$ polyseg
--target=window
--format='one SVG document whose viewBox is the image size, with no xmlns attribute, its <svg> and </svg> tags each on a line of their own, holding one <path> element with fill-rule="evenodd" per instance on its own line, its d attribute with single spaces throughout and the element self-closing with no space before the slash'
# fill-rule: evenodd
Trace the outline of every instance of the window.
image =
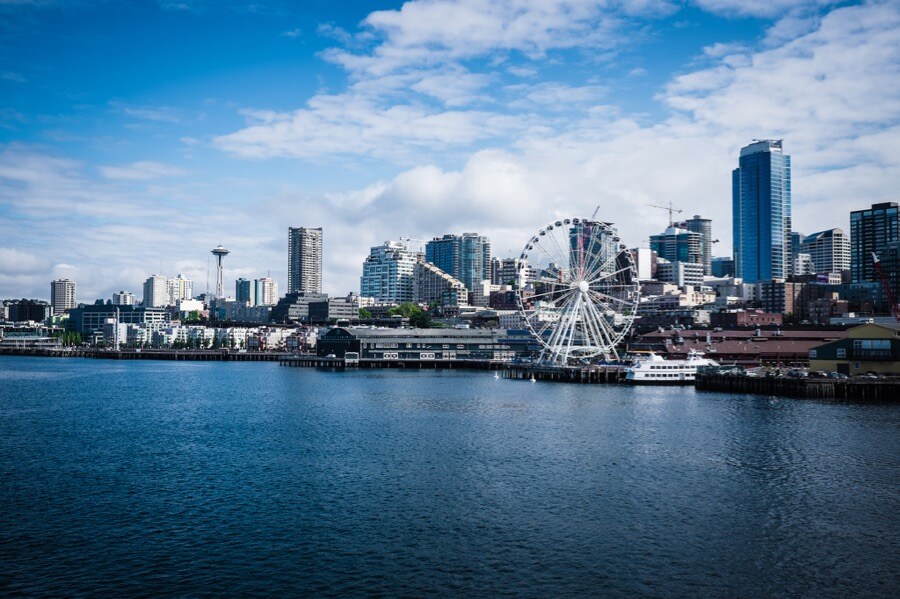
<svg viewBox="0 0 900 599">
<path fill-rule="evenodd" d="M 817 358 L 817 350 L 814 349 L 809 351 L 809 357 L 810 359 L 814 359 Z"/>
<path fill-rule="evenodd" d="M 846 358 L 846 349 L 844 348 L 837 348 L 836 353 L 836 357 L 839 358 Z"/>
</svg>

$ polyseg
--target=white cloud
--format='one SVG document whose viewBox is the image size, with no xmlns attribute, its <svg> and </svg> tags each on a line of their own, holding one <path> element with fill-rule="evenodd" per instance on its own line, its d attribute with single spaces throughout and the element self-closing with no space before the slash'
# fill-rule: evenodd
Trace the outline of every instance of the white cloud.
<svg viewBox="0 0 900 599">
<path fill-rule="evenodd" d="M 762 17 L 775 18 L 794 11 L 813 8 L 836 3 L 826 0 L 695 0 L 696 5 L 710 12 L 730 17 L 739 16 Z"/>
<path fill-rule="evenodd" d="M 101 166 L 97 168 L 103 176 L 108 179 L 129 180 L 145 180 L 182 175 L 186 172 L 180 168 L 153 161 L 138 161 L 126 165 L 112 166 Z"/>
</svg>

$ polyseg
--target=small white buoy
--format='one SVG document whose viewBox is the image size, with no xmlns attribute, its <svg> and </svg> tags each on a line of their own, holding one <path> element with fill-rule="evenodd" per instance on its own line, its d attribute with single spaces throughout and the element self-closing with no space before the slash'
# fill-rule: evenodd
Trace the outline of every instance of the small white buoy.
<svg viewBox="0 0 900 599">
<path fill-rule="evenodd" d="M 532 375 L 531 379 L 529 380 L 533 383 L 537 382 L 536 381 L 535 377 Z"/>
<path fill-rule="evenodd" d="M 500 378 L 499 373 L 496 373 L 495 371 L 494 375 L 494 379 L 498 379 Z"/>
</svg>

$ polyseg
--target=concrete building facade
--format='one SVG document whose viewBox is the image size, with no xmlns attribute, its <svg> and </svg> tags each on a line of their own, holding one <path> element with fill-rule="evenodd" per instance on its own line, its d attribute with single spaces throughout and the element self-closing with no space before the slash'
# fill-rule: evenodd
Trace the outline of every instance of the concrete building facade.
<svg viewBox="0 0 900 599">
<path fill-rule="evenodd" d="M 316 228 L 302 227 L 289 227 L 288 252 L 288 292 L 322 293 L 323 228 Z"/>
</svg>

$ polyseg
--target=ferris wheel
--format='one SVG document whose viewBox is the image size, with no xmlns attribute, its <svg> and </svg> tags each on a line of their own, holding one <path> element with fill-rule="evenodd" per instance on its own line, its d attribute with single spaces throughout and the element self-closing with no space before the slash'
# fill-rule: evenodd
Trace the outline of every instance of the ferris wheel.
<svg viewBox="0 0 900 599">
<path fill-rule="evenodd" d="M 639 286 L 633 257 L 610 224 L 591 219 L 565 218 L 546 225 L 528 240 L 520 256 L 518 283 L 516 293 L 518 310 L 527 327 L 543 348 L 540 361 L 562 364 L 601 356 L 605 359 L 619 358 L 616 347 L 632 326 L 639 302 Z"/>
</svg>

